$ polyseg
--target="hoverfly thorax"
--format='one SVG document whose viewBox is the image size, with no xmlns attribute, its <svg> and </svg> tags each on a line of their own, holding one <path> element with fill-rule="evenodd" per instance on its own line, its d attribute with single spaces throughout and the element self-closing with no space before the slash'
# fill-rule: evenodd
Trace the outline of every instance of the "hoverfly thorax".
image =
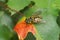
<svg viewBox="0 0 60 40">
<path fill-rule="evenodd" d="M 42 16 L 40 14 L 43 12 L 41 10 L 37 10 L 37 12 L 36 10 L 34 14 L 33 12 L 33 15 L 25 20 L 27 24 L 28 23 L 40 23 L 42 19 Z"/>
</svg>

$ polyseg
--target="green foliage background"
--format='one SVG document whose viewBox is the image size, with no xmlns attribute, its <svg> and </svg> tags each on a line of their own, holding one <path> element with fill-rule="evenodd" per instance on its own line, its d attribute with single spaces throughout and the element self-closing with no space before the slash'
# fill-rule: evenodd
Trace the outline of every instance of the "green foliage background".
<svg viewBox="0 0 60 40">
<path fill-rule="evenodd" d="M 34 24 L 37 30 L 37 32 L 35 36 L 32 35 L 31 32 L 30 35 L 26 37 L 26 39 L 25 40 L 35 40 L 36 39 L 36 40 L 59 40 L 60 29 L 58 25 L 60 23 L 60 20 L 59 20 L 60 19 L 60 15 L 58 15 L 58 13 L 59 12 L 58 9 L 60 9 L 60 0 L 9 0 L 8 3 L 7 3 L 10 8 L 15 9 L 18 11 L 22 9 L 30 3 L 30 1 L 34 1 L 35 2 L 35 5 L 33 7 L 23 13 L 26 15 L 26 17 L 30 17 L 38 9 L 42 10 L 42 14 L 41 15 L 42 15 L 44 21 L 45 19 L 46 23 L 43 24 L 43 23 L 41 24 L 40 22 L 39 24 Z M 13 31 L 13 26 L 14 26 L 13 22 L 11 18 L 7 13 L 4 13 L 3 11 L 0 11 L 0 40 L 18 40 L 17 34 Z M 13 15 L 15 12 L 11 12 Z M 56 17 L 58 16 L 59 18 Z M 56 21 L 56 20 L 58 20 Z M 21 18 L 20 18 L 21 19 Z M 58 21 L 58 22 L 57 22 Z M 58 23 L 58 24 L 57 23 Z"/>
</svg>

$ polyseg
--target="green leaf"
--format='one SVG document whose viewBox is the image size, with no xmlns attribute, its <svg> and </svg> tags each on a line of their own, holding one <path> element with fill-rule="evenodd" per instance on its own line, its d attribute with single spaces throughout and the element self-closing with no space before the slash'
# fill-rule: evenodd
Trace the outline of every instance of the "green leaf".
<svg viewBox="0 0 60 40">
<path fill-rule="evenodd" d="M 19 10 L 22 9 L 29 4 L 29 0 L 9 0 L 8 2 L 8 6 L 13 9 Z"/>
<path fill-rule="evenodd" d="M 12 32 L 8 29 L 10 28 L 6 28 L 8 27 L 4 25 L 0 25 L 0 40 L 9 40 L 12 36 Z"/>
<path fill-rule="evenodd" d="M 13 23 L 11 17 L 8 15 L 6 15 L 8 14 L 3 11 L 0 11 L 0 40 L 9 40 L 13 35 L 12 36 L 13 32 L 12 28 L 13 30 Z"/>
<path fill-rule="evenodd" d="M 4 13 L 4 11 L 0 11 L 0 23 L 4 25 L 9 26 L 11 30 L 11 27 L 13 27 L 13 23 L 11 17 L 7 14 L 9 13 Z"/>
</svg>

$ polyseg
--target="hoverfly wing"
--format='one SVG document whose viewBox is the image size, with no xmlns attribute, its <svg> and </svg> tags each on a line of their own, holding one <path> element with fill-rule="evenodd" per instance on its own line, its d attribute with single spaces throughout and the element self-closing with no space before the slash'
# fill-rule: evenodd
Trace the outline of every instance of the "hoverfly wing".
<svg viewBox="0 0 60 40">
<path fill-rule="evenodd" d="M 38 9 L 31 15 L 34 16 L 41 15 L 42 11 L 43 10 Z"/>
</svg>

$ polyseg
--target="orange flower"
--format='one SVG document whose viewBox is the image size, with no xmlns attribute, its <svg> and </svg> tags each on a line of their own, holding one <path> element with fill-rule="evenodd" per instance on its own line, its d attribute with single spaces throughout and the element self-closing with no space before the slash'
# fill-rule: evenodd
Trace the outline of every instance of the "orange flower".
<svg viewBox="0 0 60 40">
<path fill-rule="evenodd" d="M 20 21 L 22 22 L 18 22 L 14 28 L 14 31 L 18 34 L 19 40 L 24 40 L 26 37 L 28 33 L 28 32 L 32 32 L 33 34 L 34 35 L 36 31 L 34 25 L 32 24 L 28 24 L 24 21 Z"/>
</svg>

